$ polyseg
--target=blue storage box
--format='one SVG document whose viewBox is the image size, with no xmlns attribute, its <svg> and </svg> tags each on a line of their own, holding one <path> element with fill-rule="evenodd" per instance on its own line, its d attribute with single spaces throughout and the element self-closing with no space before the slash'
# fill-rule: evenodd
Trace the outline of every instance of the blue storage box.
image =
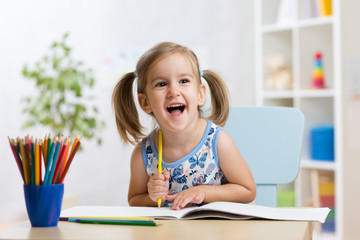
<svg viewBox="0 0 360 240">
<path fill-rule="evenodd" d="M 326 220 L 325 223 L 322 224 L 322 231 L 327 232 L 335 232 L 335 220 Z"/>
<path fill-rule="evenodd" d="M 334 129 L 333 125 L 328 125 L 324 126 L 317 126 L 312 128 L 311 131 L 311 135 L 310 139 L 311 145 L 311 156 L 313 160 L 334 161 Z"/>
</svg>

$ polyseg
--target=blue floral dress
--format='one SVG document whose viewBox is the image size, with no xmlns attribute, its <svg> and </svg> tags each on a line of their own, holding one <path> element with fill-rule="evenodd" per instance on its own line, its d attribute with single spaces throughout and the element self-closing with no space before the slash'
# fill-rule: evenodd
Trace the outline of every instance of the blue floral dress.
<svg viewBox="0 0 360 240">
<path fill-rule="evenodd" d="M 176 194 L 188 188 L 202 184 L 213 185 L 220 185 L 226 182 L 225 176 L 220 168 L 217 153 L 217 142 L 218 136 L 222 128 L 208 120 L 206 129 L 201 140 L 194 150 L 182 158 L 174 162 L 170 163 L 163 162 L 163 171 L 167 171 L 170 173 L 169 184 L 169 194 Z M 149 176 L 150 176 L 158 172 L 158 153 L 154 141 L 154 131 L 151 134 L 142 140 L 142 154 L 145 168 Z M 169 203 L 165 201 L 165 206 L 169 206 Z"/>
</svg>

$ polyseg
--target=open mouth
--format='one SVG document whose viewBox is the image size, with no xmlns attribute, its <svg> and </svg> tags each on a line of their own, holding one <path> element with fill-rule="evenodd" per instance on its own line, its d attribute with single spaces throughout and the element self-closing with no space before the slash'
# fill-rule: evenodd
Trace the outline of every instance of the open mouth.
<svg viewBox="0 0 360 240">
<path fill-rule="evenodd" d="M 177 105 L 173 105 L 169 106 L 166 108 L 169 113 L 175 115 L 181 114 L 184 110 L 185 109 L 185 105 L 181 104 L 175 104 Z"/>
</svg>

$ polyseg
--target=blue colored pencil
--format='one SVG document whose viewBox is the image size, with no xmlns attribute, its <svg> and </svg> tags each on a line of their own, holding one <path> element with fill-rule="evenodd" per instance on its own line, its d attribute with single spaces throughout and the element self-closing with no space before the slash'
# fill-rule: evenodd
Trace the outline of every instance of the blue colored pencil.
<svg viewBox="0 0 360 240">
<path fill-rule="evenodd" d="M 54 174 L 56 166 L 56 165 L 58 158 L 59 151 L 62 144 L 62 140 L 61 140 L 57 142 L 56 147 L 55 153 L 53 158 L 52 160 L 51 169 L 49 175 L 49 176 L 46 183 L 49 185 L 53 182 L 52 181 Z"/>
<path fill-rule="evenodd" d="M 48 153 L 46 166 L 45 171 L 45 175 L 44 184 L 47 184 L 50 172 L 51 164 L 52 161 L 50 160 L 52 159 L 54 154 L 55 146 L 57 140 L 57 136 L 54 141 L 55 142 L 52 142 L 50 150 Z"/>
</svg>

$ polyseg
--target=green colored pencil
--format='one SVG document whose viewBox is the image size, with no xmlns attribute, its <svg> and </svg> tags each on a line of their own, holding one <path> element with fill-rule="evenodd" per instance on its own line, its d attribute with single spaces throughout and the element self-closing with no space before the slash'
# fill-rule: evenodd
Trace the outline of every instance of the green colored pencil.
<svg viewBox="0 0 360 240">
<path fill-rule="evenodd" d="M 157 224 L 155 222 L 151 221 L 120 221 L 102 220 L 104 221 L 98 220 L 90 220 L 80 219 L 75 222 L 79 223 L 96 224 L 105 224 L 122 225 L 132 225 L 149 226 L 157 226 Z"/>
</svg>

